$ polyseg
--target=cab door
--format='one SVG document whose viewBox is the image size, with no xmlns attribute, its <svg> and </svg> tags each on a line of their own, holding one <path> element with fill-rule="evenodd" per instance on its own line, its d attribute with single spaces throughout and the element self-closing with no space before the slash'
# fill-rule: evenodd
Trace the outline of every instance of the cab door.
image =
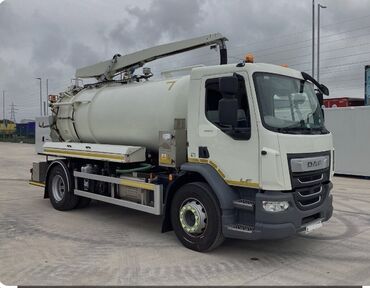
<svg viewBox="0 0 370 288">
<path fill-rule="evenodd" d="M 243 73 L 234 73 L 219 75 L 204 75 L 199 81 L 197 86 L 199 90 L 199 102 L 197 133 L 192 133 L 190 140 L 189 151 L 189 161 L 194 162 L 208 163 L 216 169 L 220 175 L 229 185 L 254 188 L 259 188 L 259 148 L 258 132 L 256 123 L 255 110 L 251 96 L 252 95 L 246 71 Z M 220 113 L 220 107 L 225 106 L 225 102 L 232 102 L 237 103 L 237 123 L 234 128 L 227 125 L 223 125 Z M 238 87 L 234 96 L 226 95 L 220 89 L 220 80 L 224 77 L 236 77 Z M 188 123 L 194 123 L 194 118 Z"/>
</svg>

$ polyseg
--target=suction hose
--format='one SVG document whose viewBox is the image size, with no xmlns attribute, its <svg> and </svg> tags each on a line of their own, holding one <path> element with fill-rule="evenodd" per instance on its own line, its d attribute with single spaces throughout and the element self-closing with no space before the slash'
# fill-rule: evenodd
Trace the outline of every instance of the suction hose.
<svg viewBox="0 0 370 288">
<path fill-rule="evenodd" d="M 139 166 L 139 167 L 128 169 L 117 169 L 116 172 L 118 174 L 123 174 L 135 172 L 141 172 L 146 171 L 152 168 L 153 166 L 151 164 L 145 163 L 141 163 Z"/>
</svg>

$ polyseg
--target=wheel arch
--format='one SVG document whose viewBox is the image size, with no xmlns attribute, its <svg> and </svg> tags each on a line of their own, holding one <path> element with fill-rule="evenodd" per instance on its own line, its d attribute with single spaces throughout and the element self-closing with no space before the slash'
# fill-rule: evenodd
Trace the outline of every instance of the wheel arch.
<svg viewBox="0 0 370 288">
<path fill-rule="evenodd" d="M 213 191 L 219 203 L 222 215 L 226 214 L 225 210 L 234 210 L 233 201 L 238 199 L 237 193 L 232 189 L 214 169 L 213 167 L 208 164 L 192 163 L 186 163 L 181 166 L 181 171 L 180 176 L 175 179 L 167 188 L 164 206 L 164 215 L 162 225 L 162 233 L 167 232 L 172 230 L 172 225 L 170 217 L 171 203 L 174 195 L 179 188 L 188 183 L 199 181 L 207 183 Z"/>
<path fill-rule="evenodd" d="M 44 195 L 44 199 L 49 198 L 48 183 L 50 172 L 52 168 L 58 165 L 61 166 L 65 173 L 67 180 L 67 191 L 70 191 L 73 186 L 72 185 L 72 179 L 71 174 L 65 160 L 55 160 L 51 162 L 47 169 L 45 183 Z"/>
</svg>

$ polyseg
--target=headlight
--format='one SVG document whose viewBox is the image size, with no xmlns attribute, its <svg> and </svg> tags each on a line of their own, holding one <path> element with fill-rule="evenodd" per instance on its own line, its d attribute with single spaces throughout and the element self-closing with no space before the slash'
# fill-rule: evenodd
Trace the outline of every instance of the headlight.
<svg viewBox="0 0 370 288">
<path fill-rule="evenodd" d="M 263 207 L 265 211 L 270 212 L 281 212 L 286 210 L 289 208 L 289 204 L 288 201 L 262 201 Z"/>
</svg>

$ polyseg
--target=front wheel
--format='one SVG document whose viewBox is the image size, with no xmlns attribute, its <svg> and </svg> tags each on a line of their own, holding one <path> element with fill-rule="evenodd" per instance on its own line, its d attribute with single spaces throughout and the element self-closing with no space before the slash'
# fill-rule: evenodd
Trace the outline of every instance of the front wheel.
<svg viewBox="0 0 370 288">
<path fill-rule="evenodd" d="M 223 242 L 224 238 L 222 234 L 221 213 L 219 205 L 217 200 L 208 184 L 201 182 L 193 182 L 185 185 L 178 190 L 174 196 L 171 207 L 171 217 L 172 225 L 176 235 L 185 247 L 200 252 L 209 251 L 216 248 Z"/>
</svg>

